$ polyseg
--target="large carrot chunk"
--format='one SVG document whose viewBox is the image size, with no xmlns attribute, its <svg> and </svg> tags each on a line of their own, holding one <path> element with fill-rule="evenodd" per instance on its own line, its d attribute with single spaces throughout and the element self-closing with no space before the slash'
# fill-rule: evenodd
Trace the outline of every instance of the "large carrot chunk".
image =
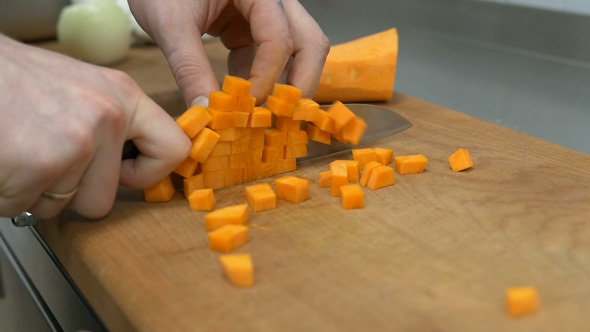
<svg viewBox="0 0 590 332">
<path fill-rule="evenodd" d="M 191 139 L 209 123 L 211 119 L 210 115 L 205 108 L 197 105 L 194 105 L 184 112 L 176 121 L 176 122 Z"/>
<path fill-rule="evenodd" d="M 507 311 L 509 315 L 514 316 L 519 316 L 533 313 L 537 311 L 539 307 L 539 298 L 537 290 L 535 287 L 512 287 L 507 289 L 506 293 Z"/>
<path fill-rule="evenodd" d="M 225 254 L 220 256 L 219 259 L 225 275 L 229 281 L 235 285 L 245 287 L 252 286 L 254 283 L 254 268 L 250 254 L 244 253 L 246 254 Z"/>
<path fill-rule="evenodd" d="M 285 176 L 275 180 L 275 185 L 277 197 L 294 203 L 299 203 L 309 198 L 309 180 L 304 179 L 292 176 Z"/>
<path fill-rule="evenodd" d="M 189 202 L 191 210 L 196 211 L 209 211 L 213 210 L 216 202 L 215 201 L 214 194 L 212 189 L 197 189 L 192 192 L 188 197 Z"/>
<path fill-rule="evenodd" d="M 405 156 L 398 156 L 394 158 L 396 171 L 401 175 L 410 174 L 422 173 L 427 163 L 427 158 L 422 155 L 409 155 Z"/>
<path fill-rule="evenodd" d="M 258 184 L 246 186 L 246 194 L 247 200 L 253 211 L 257 212 L 262 211 L 274 209 L 276 208 L 276 203 L 277 195 L 273 190 L 268 183 L 262 183 Z"/>
<path fill-rule="evenodd" d="M 166 176 L 165 178 L 151 187 L 147 188 L 143 190 L 144 196 L 146 202 L 166 202 L 171 200 L 175 192 L 175 190 L 172 182 L 170 176 Z"/>
<path fill-rule="evenodd" d="M 248 208 L 247 204 L 242 204 L 238 205 L 234 205 L 222 208 L 208 213 L 205 217 L 206 229 L 209 231 L 217 229 L 225 225 L 230 224 L 245 224 L 248 219 Z"/>
<path fill-rule="evenodd" d="M 313 98 L 318 103 L 328 103 L 337 100 L 344 102 L 377 101 L 386 101 L 391 98 L 393 91 L 398 49 L 398 31 L 394 28 L 342 44 L 331 47 L 322 72 L 321 78 Z"/>
<path fill-rule="evenodd" d="M 341 193 L 341 197 L 340 195 L 342 205 L 344 209 L 359 209 L 364 208 L 364 194 L 361 188 L 358 184 L 347 184 L 349 185 L 344 185 L 340 187 Z"/>
<path fill-rule="evenodd" d="M 450 164 L 452 170 L 456 172 L 464 170 L 473 167 L 473 161 L 467 149 L 460 148 L 449 157 L 448 160 Z"/>
<path fill-rule="evenodd" d="M 367 185 L 368 188 L 374 190 L 385 187 L 391 185 L 395 183 L 394 173 L 392 168 L 387 166 L 377 166 L 372 170 L 371 176 Z"/>
<path fill-rule="evenodd" d="M 231 251 L 242 246 L 248 242 L 248 226 L 242 225 L 237 225 L 229 224 L 231 225 L 226 225 L 208 233 L 210 249 L 226 253 Z"/>
</svg>

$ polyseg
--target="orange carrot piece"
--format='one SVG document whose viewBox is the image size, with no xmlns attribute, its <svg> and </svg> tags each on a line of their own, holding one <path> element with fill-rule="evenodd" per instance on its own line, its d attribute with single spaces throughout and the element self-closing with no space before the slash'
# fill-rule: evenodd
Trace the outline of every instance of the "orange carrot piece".
<svg viewBox="0 0 590 332">
<path fill-rule="evenodd" d="M 331 172 L 332 171 L 328 170 L 319 173 L 319 179 L 318 183 L 319 187 L 324 188 L 330 188 L 331 186 Z"/>
<path fill-rule="evenodd" d="M 334 120 L 330 117 L 328 116 L 327 112 L 320 110 L 319 109 L 316 113 L 315 118 L 316 119 L 311 122 L 320 129 L 324 131 L 328 132 L 332 134 L 335 133 L 335 129 Z"/>
<path fill-rule="evenodd" d="M 171 200 L 175 192 L 173 184 L 169 175 L 154 185 L 150 187 L 143 190 L 144 196 L 146 202 L 166 202 Z"/>
<path fill-rule="evenodd" d="M 228 141 L 234 141 L 235 139 L 235 129 L 232 127 L 233 128 L 217 129 L 212 130 L 217 133 L 220 137 L 219 138 L 220 143 L 222 140 L 223 142 Z"/>
<path fill-rule="evenodd" d="M 242 287 L 248 287 L 254 285 L 254 268 L 250 254 L 244 253 L 246 254 L 225 254 L 219 256 L 219 260 L 225 275 L 232 284 Z"/>
<path fill-rule="evenodd" d="M 223 91 L 213 91 L 209 93 L 209 103 L 208 107 L 213 110 L 224 112 L 234 112 L 237 108 L 237 97 L 231 95 Z"/>
<path fill-rule="evenodd" d="M 262 183 L 260 184 L 250 185 L 245 187 L 247 200 L 249 204 L 253 211 L 257 212 L 274 209 L 276 208 L 276 203 L 277 195 L 273 190 L 268 183 Z"/>
<path fill-rule="evenodd" d="M 205 188 L 218 189 L 222 188 L 226 186 L 226 175 L 227 171 L 225 170 L 220 170 L 218 171 L 204 172 L 202 173 L 204 186 Z"/>
<path fill-rule="evenodd" d="M 277 174 L 277 163 L 262 162 L 262 163 L 244 168 L 244 182 L 254 181 L 259 179 L 269 177 Z"/>
<path fill-rule="evenodd" d="M 275 185 L 277 197 L 294 203 L 299 203 L 309 198 L 309 180 L 303 179 L 298 177 L 290 176 L 285 176 L 275 180 Z"/>
<path fill-rule="evenodd" d="M 244 155 L 246 155 L 246 166 L 243 167 L 253 166 L 262 163 L 263 147 L 264 146 L 260 147 L 260 150 L 254 151 L 250 151 Z"/>
<path fill-rule="evenodd" d="M 251 113 L 253 112 L 256 105 L 256 98 L 251 96 L 238 96 L 237 99 L 237 104 L 236 111 L 240 112 L 244 112 Z"/>
<path fill-rule="evenodd" d="M 287 132 L 287 137 L 286 144 L 306 144 L 308 143 L 308 139 L 307 132 L 302 130 L 297 130 L 299 131 L 291 131 Z"/>
<path fill-rule="evenodd" d="M 311 121 L 315 119 L 315 113 L 319 108 L 319 104 L 312 100 L 307 98 L 301 98 L 297 104 L 293 112 L 293 120 L 300 120 Z"/>
<path fill-rule="evenodd" d="M 539 297 L 537 289 L 534 287 L 511 287 L 506 290 L 506 295 L 507 311 L 509 315 L 514 316 L 519 316 L 534 313 L 538 311 L 539 305 Z"/>
<path fill-rule="evenodd" d="M 256 128 L 261 127 L 270 127 L 272 123 L 272 117 L 271 113 L 268 109 L 261 107 L 255 107 L 253 112 L 249 118 L 248 127 Z"/>
<path fill-rule="evenodd" d="M 211 119 L 210 115 L 205 108 L 197 105 L 193 105 L 180 116 L 176 121 L 176 122 L 182 129 L 191 139 L 209 123 Z"/>
<path fill-rule="evenodd" d="M 460 148 L 451 155 L 448 159 L 452 170 L 456 172 L 464 170 L 473 167 L 473 161 L 467 149 Z"/>
<path fill-rule="evenodd" d="M 288 133 L 289 132 L 282 131 L 275 128 L 269 128 L 264 131 L 264 145 L 270 147 L 276 147 L 283 146 L 287 143 Z"/>
<path fill-rule="evenodd" d="M 233 119 L 232 123 L 233 127 L 246 127 L 249 119 L 250 113 L 246 112 L 241 112 L 235 111 L 237 112 L 232 112 L 233 118 Z"/>
<path fill-rule="evenodd" d="M 247 204 L 238 204 L 240 205 L 235 205 L 224 207 L 208 213 L 205 218 L 206 229 L 209 231 L 217 229 L 225 225 L 230 224 L 246 224 L 248 220 L 248 208 Z"/>
<path fill-rule="evenodd" d="M 231 186 L 241 184 L 243 183 L 243 167 L 239 167 L 241 168 L 231 168 L 226 170 L 226 175 L 225 186 Z"/>
<path fill-rule="evenodd" d="M 198 166 L 198 162 L 191 158 L 189 157 L 186 159 L 180 164 L 175 168 L 173 172 L 180 175 L 184 178 L 188 178 L 194 174 Z"/>
<path fill-rule="evenodd" d="M 220 156 L 210 156 L 203 162 L 201 166 L 201 170 L 204 172 L 210 172 L 214 171 L 225 170 L 229 168 L 229 165 L 230 155 L 224 155 Z"/>
<path fill-rule="evenodd" d="M 217 130 L 220 129 L 225 129 L 232 128 L 234 119 L 233 112 L 227 112 L 216 110 L 209 108 L 208 111 L 211 117 L 211 119 L 208 125 L 209 128 Z"/>
<path fill-rule="evenodd" d="M 340 197 L 342 205 L 344 209 L 360 209 L 364 208 L 364 194 L 361 188 L 358 184 L 347 184 L 349 185 L 344 185 L 340 187 L 341 194 Z"/>
<path fill-rule="evenodd" d="M 327 115 L 334 120 L 335 125 L 341 128 L 345 127 L 349 122 L 356 118 L 356 115 L 341 102 L 340 101 L 336 101 L 328 108 Z"/>
<path fill-rule="evenodd" d="M 249 139 L 250 151 L 254 151 L 259 150 L 261 151 L 262 147 L 264 144 L 264 134 L 265 128 L 250 128 L 250 134 Z"/>
<path fill-rule="evenodd" d="M 356 117 L 344 127 L 341 132 L 342 138 L 347 144 L 358 145 L 368 127 L 368 126 L 364 120 L 358 117 Z"/>
<path fill-rule="evenodd" d="M 386 166 L 392 163 L 393 161 L 393 149 L 379 148 L 375 148 L 374 150 L 376 155 L 377 161 L 378 162 L 382 165 Z"/>
<path fill-rule="evenodd" d="M 208 233 L 209 242 L 211 250 L 227 253 L 233 251 L 233 250 L 242 246 L 248 242 L 248 235 L 249 231 L 248 226 L 242 225 L 237 225 L 230 224 L 221 227 Z"/>
<path fill-rule="evenodd" d="M 422 155 L 408 155 L 406 156 L 398 156 L 394 158 L 395 169 L 398 173 L 402 175 L 411 174 L 422 173 L 427 163 L 427 158 Z"/>
<path fill-rule="evenodd" d="M 222 86 L 222 90 L 228 94 L 234 96 L 250 96 L 250 92 L 252 84 L 251 82 L 243 78 L 235 76 L 225 75 Z"/>
<path fill-rule="evenodd" d="M 359 161 L 359 167 L 360 169 L 364 169 L 365 165 L 369 162 L 373 161 L 377 161 L 376 151 L 375 153 L 374 149 L 369 148 L 365 148 L 363 149 L 354 149 L 352 150 L 353 160 L 355 160 Z"/>
<path fill-rule="evenodd" d="M 234 142 L 228 141 L 218 141 L 213 149 L 209 155 L 209 157 L 218 156 L 230 155 L 232 152 L 232 143 Z"/>
<path fill-rule="evenodd" d="M 194 211 L 212 211 L 216 203 L 214 196 L 213 189 L 197 189 L 188 196 L 188 200 L 190 205 L 190 209 Z"/>
<path fill-rule="evenodd" d="M 280 174 L 293 171 L 296 170 L 296 159 L 294 158 L 284 158 L 286 159 L 280 161 L 276 163 L 276 174 Z"/>
<path fill-rule="evenodd" d="M 273 96 L 279 99 L 284 100 L 290 103 L 297 104 L 301 97 L 302 91 L 299 89 L 291 85 L 275 83 L 273 90 L 272 95 Z"/>
<path fill-rule="evenodd" d="M 274 147 L 264 146 L 263 150 L 262 159 L 263 162 L 272 163 L 282 161 L 284 158 L 284 146 L 278 146 Z"/>
<path fill-rule="evenodd" d="M 267 108 L 274 114 L 278 116 L 288 117 L 292 117 L 294 113 L 295 108 L 295 104 L 282 99 L 280 99 L 274 96 L 268 96 L 267 101 Z"/>
<path fill-rule="evenodd" d="M 275 128 L 282 131 L 299 131 L 300 129 L 300 125 L 301 121 L 299 120 L 293 120 L 292 118 L 283 116 L 277 116 L 276 121 Z"/>
<path fill-rule="evenodd" d="M 347 175 L 348 181 L 351 182 L 355 182 L 359 181 L 359 162 L 354 160 L 336 160 L 332 162 L 331 162 L 330 166 L 333 164 L 338 164 L 342 163 L 346 165 Z"/>
<path fill-rule="evenodd" d="M 318 128 L 318 127 L 308 122 L 307 127 L 307 134 L 309 139 L 315 141 L 328 145 L 331 145 L 331 134 Z"/>
<path fill-rule="evenodd" d="M 337 100 L 344 102 L 386 101 L 391 99 L 393 91 L 398 50 L 398 31 L 394 28 L 342 44 L 332 46 L 326 60 L 319 83 L 313 98 L 318 103 L 328 103 Z"/>
<path fill-rule="evenodd" d="M 199 162 L 204 162 L 207 158 L 215 146 L 219 138 L 219 134 L 208 128 L 204 128 L 192 141 L 192 147 L 189 156 L 193 159 Z"/>
<path fill-rule="evenodd" d="M 368 183 L 372 173 L 373 169 L 377 167 L 378 166 L 382 166 L 382 164 L 376 161 L 372 161 L 365 164 L 360 181 L 361 186 L 366 187 Z"/>
<path fill-rule="evenodd" d="M 306 157 L 307 155 L 307 144 L 288 144 L 284 146 L 284 158 L 290 159 L 291 158 L 297 158 Z"/>
<path fill-rule="evenodd" d="M 184 179 L 183 180 L 184 195 L 187 199 L 193 191 L 200 189 L 205 189 L 203 178 L 203 174 L 196 174 L 192 176 Z"/>
<path fill-rule="evenodd" d="M 330 163 L 331 178 L 330 180 L 331 196 L 340 196 L 341 193 L 340 188 L 343 184 L 344 185 L 348 184 L 348 168 L 346 163 L 341 162 L 337 163 L 334 162 Z"/>
<path fill-rule="evenodd" d="M 394 175 L 393 168 L 386 166 L 377 166 L 372 170 L 370 179 L 367 185 L 368 188 L 374 190 L 382 188 L 391 185 L 395 184 L 395 179 Z"/>
</svg>

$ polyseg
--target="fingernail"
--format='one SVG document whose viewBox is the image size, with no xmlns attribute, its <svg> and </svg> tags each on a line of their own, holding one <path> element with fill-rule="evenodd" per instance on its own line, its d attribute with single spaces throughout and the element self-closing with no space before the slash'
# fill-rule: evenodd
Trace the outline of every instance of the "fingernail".
<svg viewBox="0 0 590 332">
<path fill-rule="evenodd" d="M 198 105 L 202 107 L 208 107 L 209 100 L 208 97 L 204 96 L 198 96 L 191 102 L 191 106 L 196 105 Z"/>
</svg>

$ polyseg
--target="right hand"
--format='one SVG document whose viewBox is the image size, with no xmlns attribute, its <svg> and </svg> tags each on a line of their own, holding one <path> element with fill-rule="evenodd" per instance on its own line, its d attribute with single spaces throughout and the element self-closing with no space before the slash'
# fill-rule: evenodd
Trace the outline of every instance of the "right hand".
<svg viewBox="0 0 590 332">
<path fill-rule="evenodd" d="M 27 210 L 42 219 L 54 216 L 67 207 L 86 217 L 95 218 L 105 216 L 113 205 L 118 184 L 134 188 L 145 188 L 154 184 L 170 173 L 188 154 L 191 142 L 170 116 L 141 91 L 134 81 L 122 72 L 81 62 L 65 56 L 20 43 L 0 35 L 0 177 L 0 216 L 13 217 Z M 133 140 L 141 154 L 135 159 L 121 161 L 122 146 L 126 140 Z M 71 201 L 54 201 L 46 198 L 41 194 L 45 191 L 63 194 L 71 191 L 79 185 L 79 190 Z"/>
</svg>

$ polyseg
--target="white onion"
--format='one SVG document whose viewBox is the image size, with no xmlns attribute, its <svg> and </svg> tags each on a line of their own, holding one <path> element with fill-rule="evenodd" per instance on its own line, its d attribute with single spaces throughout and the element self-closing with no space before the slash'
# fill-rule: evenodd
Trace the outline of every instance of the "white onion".
<svg viewBox="0 0 590 332">
<path fill-rule="evenodd" d="M 124 59 L 129 50 L 131 41 L 131 34 L 126 14 L 111 0 L 101 0 L 77 3 L 66 7 L 60 13 L 57 26 L 57 39 L 69 55 L 84 61 L 100 65 L 109 65 Z"/>
</svg>

